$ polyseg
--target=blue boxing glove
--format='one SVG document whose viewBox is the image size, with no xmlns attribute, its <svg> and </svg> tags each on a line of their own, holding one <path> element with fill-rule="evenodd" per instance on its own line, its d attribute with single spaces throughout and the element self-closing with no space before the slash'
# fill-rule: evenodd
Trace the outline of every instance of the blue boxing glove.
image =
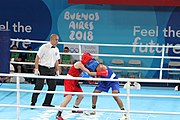
<svg viewBox="0 0 180 120">
<path fill-rule="evenodd" d="M 94 78 L 91 76 L 86 72 L 82 72 L 80 75 L 80 77 L 87 78 Z"/>
</svg>

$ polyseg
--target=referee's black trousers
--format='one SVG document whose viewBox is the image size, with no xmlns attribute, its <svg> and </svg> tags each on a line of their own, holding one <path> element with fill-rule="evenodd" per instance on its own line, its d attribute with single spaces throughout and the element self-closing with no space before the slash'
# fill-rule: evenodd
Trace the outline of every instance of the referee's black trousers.
<svg viewBox="0 0 180 120">
<path fill-rule="evenodd" d="M 40 75 L 50 76 L 54 76 L 56 75 L 55 68 L 50 68 L 42 66 L 39 65 L 39 69 Z M 48 91 L 55 91 L 56 87 L 56 80 L 52 79 L 46 79 L 46 82 L 48 86 Z M 42 90 L 44 85 L 44 81 L 45 79 L 38 78 L 36 81 L 35 85 L 34 90 Z M 46 106 L 51 105 L 52 97 L 53 99 L 54 94 L 47 93 L 43 104 L 42 105 Z M 34 104 L 37 102 L 38 95 L 41 93 L 33 93 L 31 102 Z"/>
</svg>

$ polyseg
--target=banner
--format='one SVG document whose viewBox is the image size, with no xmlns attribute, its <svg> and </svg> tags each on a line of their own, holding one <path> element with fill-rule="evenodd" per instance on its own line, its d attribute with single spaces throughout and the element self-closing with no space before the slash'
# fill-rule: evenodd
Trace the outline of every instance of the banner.
<svg viewBox="0 0 180 120">
<path fill-rule="evenodd" d="M 85 4 L 69 4 L 67 0 L 55 0 L 51 1 L 47 0 L 30 0 L 26 1 L 22 0 L 6 0 L 1 2 L 0 13 L 1 18 L 0 21 L 0 29 L 9 29 L 11 32 L 11 38 L 38 40 L 49 40 L 50 35 L 53 33 L 59 34 L 59 42 L 82 43 L 89 44 L 117 44 L 140 45 L 146 45 L 149 47 L 122 47 L 110 46 L 106 47 L 100 45 L 96 47 L 92 46 L 86 46 L 82 47 L 82 51 L 88 51 L 92 53 L 121 55 L 158 56 L 162 55 L 162 48 L 155 48 L 151 46 L 159 46 L 163 45 L 170 46 L 180 46 L 179 42 L 180 38 L 180 7 L 169 7 L 170 6 L 179 6 L 180 0 L 153 0 L 149 1 L 145 0 L 99 0 L 69 0 L 70 3 L 87 3 Z M 141 58 L 143 67 L 156 68 L 160 68 L 161 59 L 148 59 Z M 33 48 L 33 50 L 37 50 L 43 44 L 22 42 L 11 43 L 16 44 L 20 50 L 26 49 L 30 44 Z M 165 56 L 173 56 L 180 57 L 180 49 L 175 47 L 173 48 L 165 48 Z M 158 78 L 159 74 L 159 71 L 149 71 L 147 70 L 142 73 L 142 78 Z M 100 57 L 106 65 L 111 65 L 111 61 L 115 57 L 105 56 Z M 79 52 L 79 47 L 75 45 L 69 47 L 71 52 Z M 120 3 L 136 4 L 135 6 L 117 5 L 111 5 L 114 4 L 118 4 Z M 165 68 L 171 59 L 164 58 L 164 66 Z M 124 57 L 123 59 L 127 65 L 128 60 L 132 58 Z M 60 51 L 63 51 L 63 44 L 58 45 Z M 166 78 L 167 73 L 163 73 L 163 77 Z M 148 6 L 140 6 L 138 5 L 144 5 L 148 4 Z M 168 6 L 168 7 L 164 7 L 163 5 Z M 100 4 L 105 3 L 107 4 Z"/>
<path fill-rule="evenodd" d="M 121 5 L 125 5 L 140 6 L 180 6 L 180 1 L 178 0 L 68 0 L 69 3 L 74 4 L 108 4 Z"/>
<path fill-rule="evenodd" d="M 9 73 L 10 71 L 10 35 L 9 31 L 1 31 L 0 29 L 0 58 L 1 56 L 0 63 L 0 73 Z"/>
</svg>

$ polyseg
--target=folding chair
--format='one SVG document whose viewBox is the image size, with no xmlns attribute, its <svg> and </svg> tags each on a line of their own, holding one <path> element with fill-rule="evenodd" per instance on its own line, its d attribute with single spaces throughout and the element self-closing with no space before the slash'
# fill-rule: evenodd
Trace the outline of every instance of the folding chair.
<svg viewBox="0 0 180 120">
<path fill-rule="evenodd" d="M 178 78 L 176 79 L 180 79 L 180 71 L 178 71 L 168 70 L 168 78 L 169 80 L 171 76 L 173 79 Z M 168 64 L 168 68 L 171 69 L 180 69 L 180 62 L 176 61 L 170 61 Z"/>
<path fill-rule="evenodd" d="M 113 65 L 120 66 L 124 66 L 124 60 L 118 59 L 113 59 L 112 62 Z M 123 70 L 118 69 L 114 69 L 113 72 L 117 74 L 119 78 L 121 76 L 122 78 Z"/>
<path fill-rule="evenodd" d="M 141 60 L 129 60 L 128 63 L 128 67 L 140 67 L 142 63 Z M 131 75 L 138 76 L 135 78 L 140 78 L 141 76 L 141 72 L 138 70 L 128 70 L 127 73 L 127 77 L 130 77 Z"/>
</svg>

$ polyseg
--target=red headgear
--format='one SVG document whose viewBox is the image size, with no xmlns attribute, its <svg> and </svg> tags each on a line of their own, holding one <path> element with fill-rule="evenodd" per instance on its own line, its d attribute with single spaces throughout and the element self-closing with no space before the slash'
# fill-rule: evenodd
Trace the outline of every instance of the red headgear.
<svg viewBox="0 0 180 120">
<path fill-rule="evenodd" d="M 84 65 L 86 65 L 88 61 L 90 61 L 92 59 L 92 55 L 89 53 L 85 52 L 82 56 L 81 63 Z"/>
</svg>

